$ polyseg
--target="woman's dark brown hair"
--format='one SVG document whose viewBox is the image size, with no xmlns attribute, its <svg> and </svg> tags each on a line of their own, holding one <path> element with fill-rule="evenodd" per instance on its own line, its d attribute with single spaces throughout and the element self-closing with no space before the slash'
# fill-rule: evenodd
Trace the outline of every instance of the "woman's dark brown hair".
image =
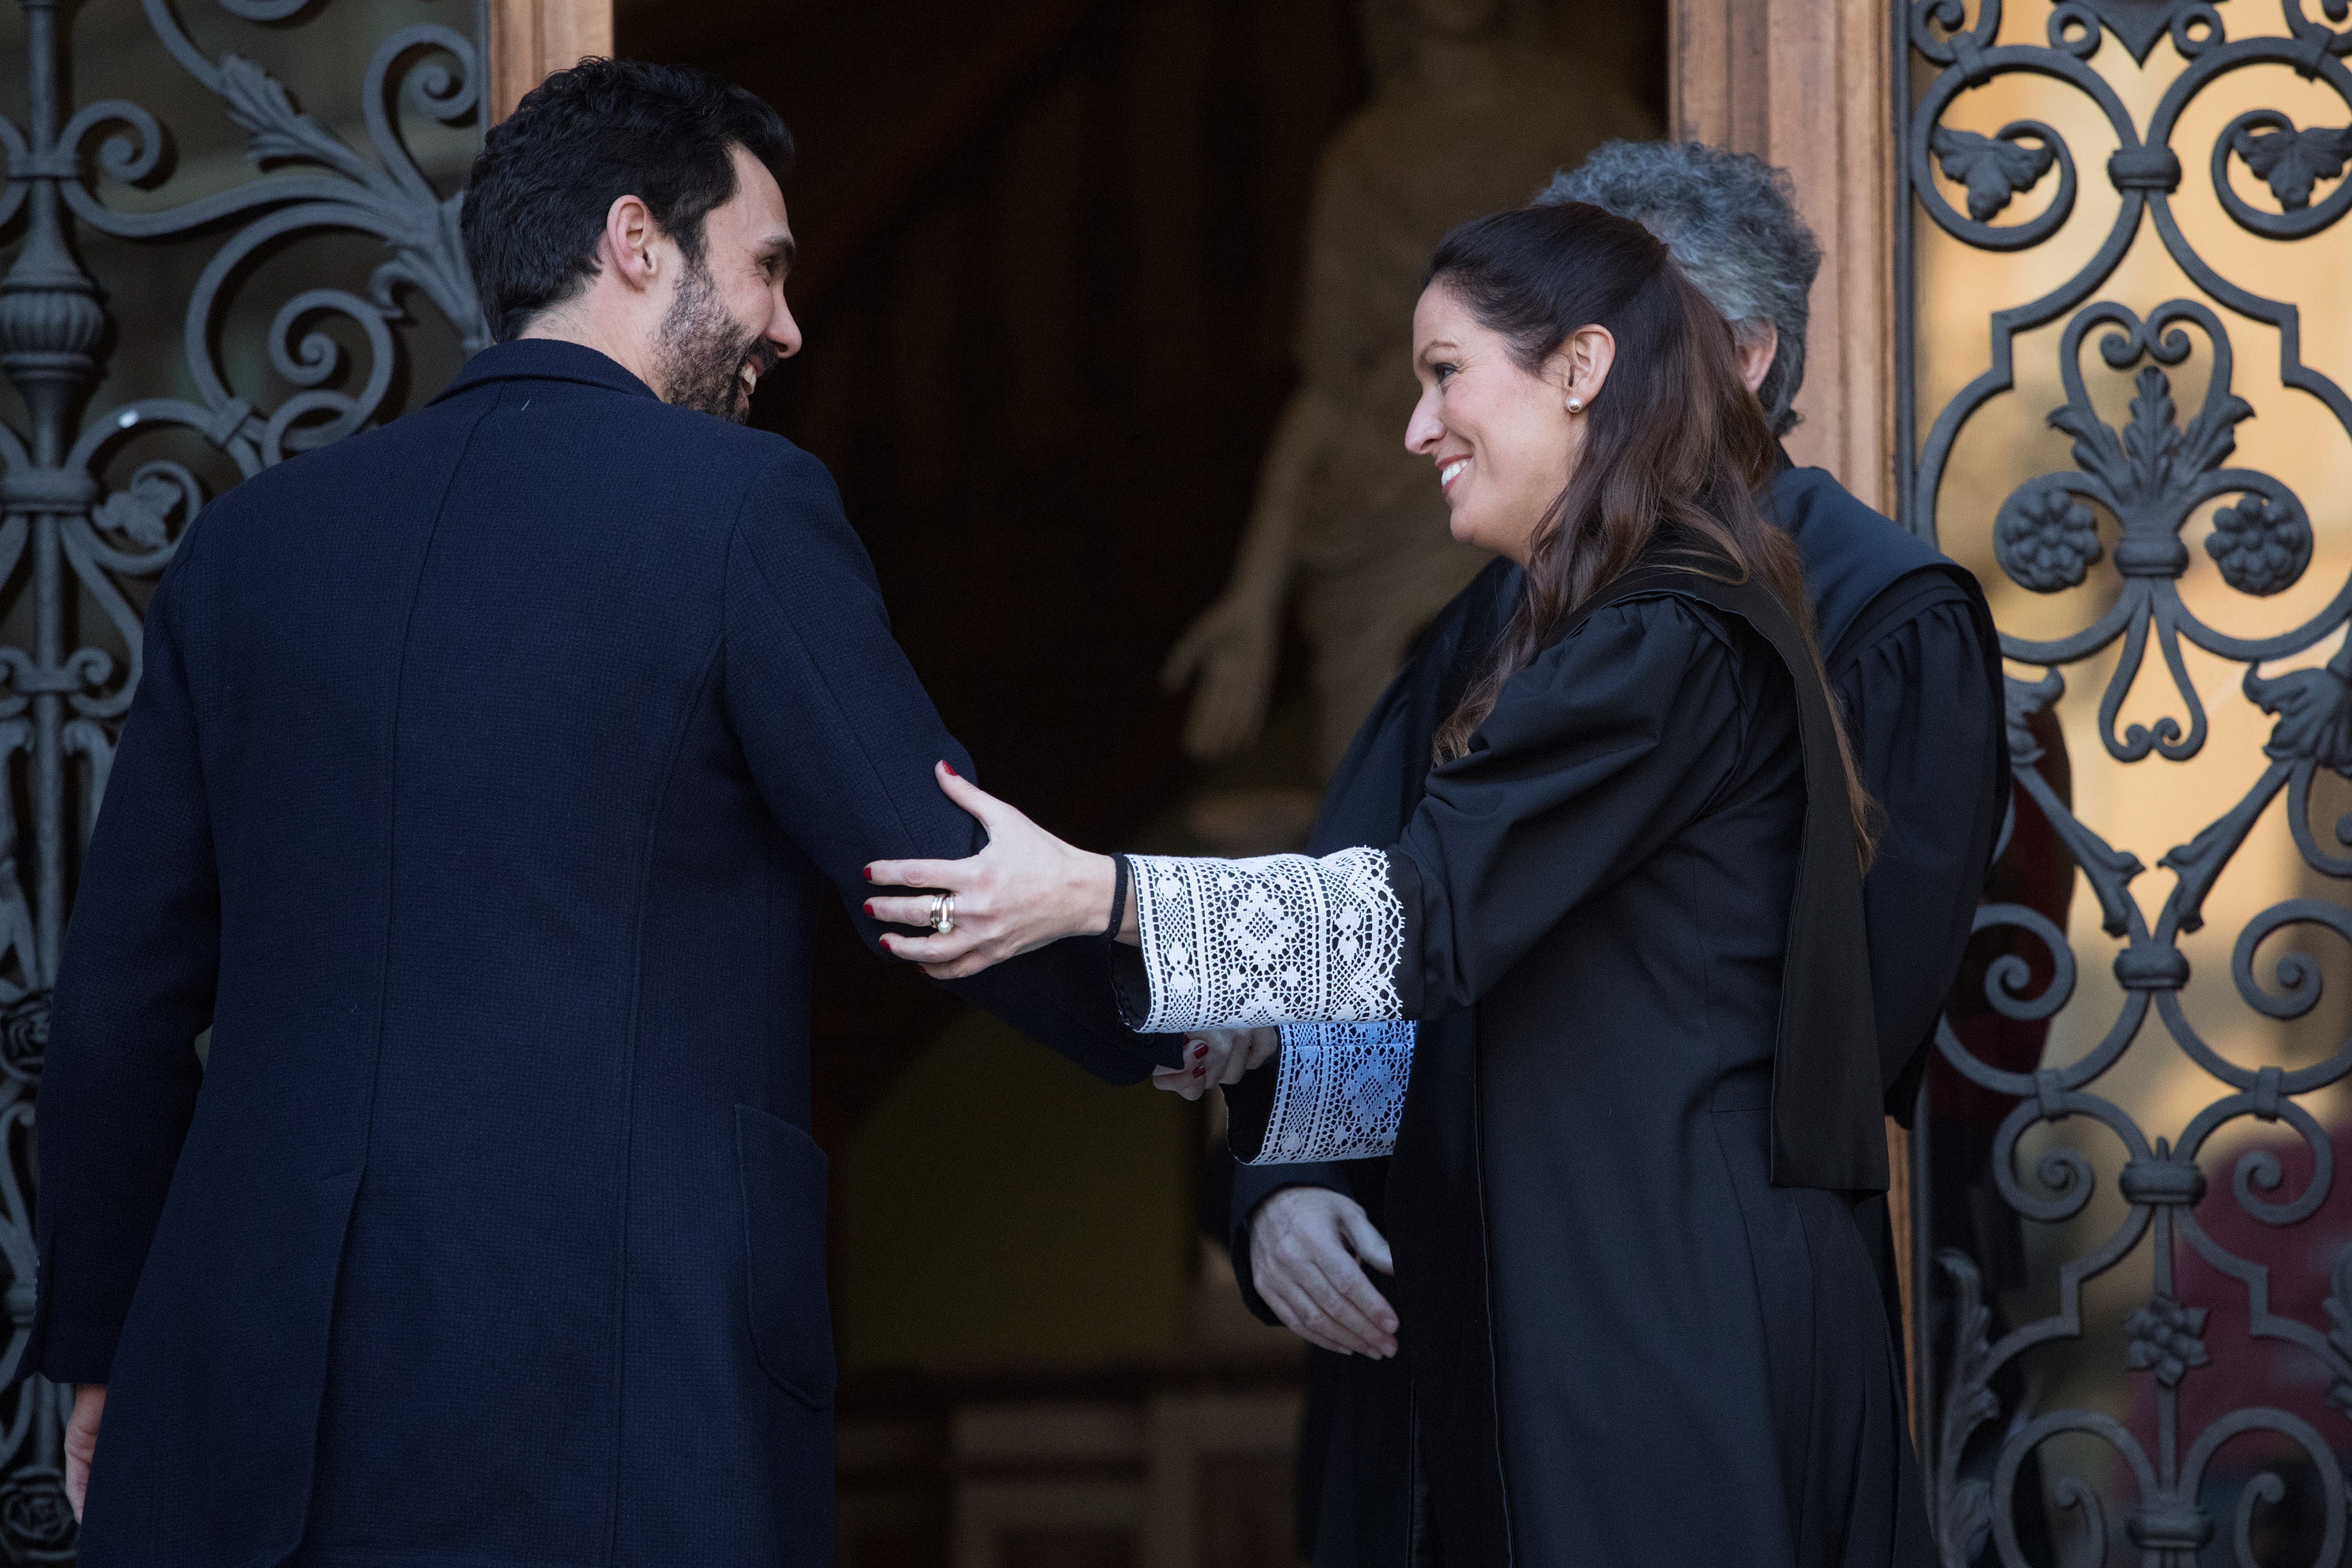
<svg viewBox="0 0 2352 1568">
<path fill-rule="evenodd" d="M 1562 620 L 1643 559 L 1683 565 L 1733 582 L 1755 576 L 1785 605 L 1812 648 L 1812 625 L 1794 544 L 1762 515 L 1756 495 L 1770 480 L 1776 447 L 1760 405 L 1743 383 L 1729 327 L 1671 262 L 1665 246 L 1639 225 L 1588 204 L 1572 203 L 1496 214 L 1459 226 L 1439 245 L 1426 283 L 1446 288 L 1484 327 L 1502 337 L 1520 368 L 1538 374 L 1575 330 L 1594 324 L 1611 332 L 1616 350 L 1605 384 L 1585 412 L 1582 446 L 1574 472 L 1536 529 L 1522 601 L 1494 659 L 1437 734 L 1438 760 L 1464 756 L 1509 677 L 1530 662 Z M 1872 848 L 1872 808 L 1841 724 L 1838 737 L 1857 845 L 1866 866 Z"/>
</svg>

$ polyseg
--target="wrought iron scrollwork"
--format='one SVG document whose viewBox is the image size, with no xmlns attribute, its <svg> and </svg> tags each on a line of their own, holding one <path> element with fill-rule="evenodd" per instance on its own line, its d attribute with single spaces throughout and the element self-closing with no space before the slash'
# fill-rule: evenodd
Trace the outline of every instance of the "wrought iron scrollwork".
<svg viewBox="0 0 2352 1568">
<path fill-rule="evenodd" d="M 174 455 L 135 460 L 141 444 L 167 432 L 218 453 L 232 481 L 396 413 L 404 350 L 399 327 L 419 297 L 473 349 L 487 339 L 457 232 L 461 195 L 436 189 L 409 149 L 403 116 L 478 127 L 485 92 L 478 9 L 465 5 L 466 30 L 429 22 L 400 27 L 378 43 L 363 75 L 357 144 L 304 110 L 293 91 L 248 57 L 208 53 L 190 36 L 173 0 L 139 0 L 153 37 L 242 135 L 257 178 L 157 212 L 111 205 L 102 182 L 155 189 L 171 174 L 170 140 L 156 116 L 140 104 L 112 98 L 65 111 L 67 38 L 61 0 L 19 0 L 26 24 L 29 114 L 22 127 L 0 117 L 7 174 L 0 222 L 22 238 L 0 287 L 0 369 L 21 392 L 28 421 L 22 432 L 0 424 L 0 584 L 26 599 L 28 642 L 0 647 L 0 763 L 25 755 L 28 785 L 0 816 L 0 1258 L 7 1264 L 7 1364 L 23 1348 L 33 1295 L 31 1134 L 47 1028 L 47 999 L 68 908 L 71 849 L 96 818 L 122 717 L 140 677 L 140 615 L 127 585 L 163 570 L 208 497 L 205 480 Z M 186 298 L 182 361 L 195 397 L 131 395 L 94 419 L 84 409 L 103 379 L 110 322 L 103 292 L 78 258 L 76 227 L 120 240 L 155 242 L 223 235 Z M 62 1393 L 36 1381 L 0 1403 L 0 1552 L 16 1563 L 70 1562 L 74 1531 L 58 1470 Z M 239 383 L 221 344 L 224 320 L 264 259 L 323 233 L 368 236 L 385 253 L 362 289 L 307 287 L 278 303 L 264 337 L 268 371 L 291 392 L 276 396 Z M 318 13 L 328 0 L 209 0 L 235 21 L 283 26 Z M 355 356 L 326 324 L 332 319 L 362 347 Z M 85 636 L 91 609 L 110 635 Z"/>
<path fill-rule="evenodd" d="M 2048 422 L 2072 439 L 2073 467 L 2031 476 L 1999 505 L 1990 542 L 1999 570 L 2031 593 L 2085 596 L 2088 625 L 2054 639 L 2003 635 L 2003 653 L 2041 674 L 2009 682 L 2017 785 L 2076 863 L 2112 938 L 2122 1004 L 2104 1035 L 2067 1066 L 2014 1071 L 1979 1059 L 1947 1021 L 1937 1051 L 1968 1084 L 2011 1103 L 1991 1143 L 1990 1185 L 2016 1217 L 2052 1225 L 2084 1215 L 2095 1184 L 2093 1162 L 2074 1146 L 2048 1144 L 2025 1178 L 2029 1133 L 2075 1118 L 2118 1146 L 2123 1218 L 2057 1269 L 2054 1311 L 2003 1329 L 1978 1261 L 1959 1248 L 1937 1252 L 1921 1381 L 1939 1549 L 1945 1564 L 2033 1562 L 2016 1525 L 2020 1479 L 2054 1438 L 2104 1446 L 2130 1507 L 2113 1520 L 2098 1489 L 2073 1478 L 2045 1482 L 2048 1510 L 2073 1519 L 2075 1563 L 2104 1563 L 2118 1529 L 2152 1566 L 2189 1568 L 2211 1542 L 2254 1568 L 2259 1521 L 2290 1498 L 2289 1481 L 2270 1470 L 2246 1481 L 2229 1517 L 2217 1517 L 2203 1489 L 2217 1452 L 2253 1433 L 2308 1459 L 2321 1565 L 2344 1557 L 2350 1432 L 2323 1435 L 2293 1411 L 2253 1405 L 2181 1431 L 2181 1392 L 2214 1364 L 2206 1312 L 2179 1295 L 2175 1265 L 2190 1253 L 2244 1296 L 2246 1333 L 2305 1357 L 2352 1417 L 2352 1244 L 2336 1260 L 2323 1325 L 2273 1311 L 2270 1269 L 2224 1248 L 2198 1218 L 2219 1132 L 2249 1118 L 2292 1132 L 2310 1156 L 2297 1182 L 2268 1147 L 2240 1155 L 2228 1171 L 2229 1201 L 2259 1227 L 2293 1227 L 2315 1214 L 2334 1186 L 2334 1143 L 2303 1101 L 2352 1074 L 2352 1041 L 2293 1070 L 2233 1062 L 2198 1033 L 2180 1001 L 2191 970 L 2179 939 L 2200 928 L 2209 894 L 2262 815 L 2281 799 L 2300 859 L 2321 877 L 2352 879 L 2352 815 L 2322 844 L 2310 819 L 2320 770 L 2352 778 L 2352 580 L 2300 623 L 2252 637 L 2212 627 L 2182 599 L 2189 522 L 2210 517 L 2203 549 L 2224 585 L 2251 600 L 2284 593 L 2312 569 L 2315 532 L 2303 499 L 2273 475 L 2231 464 L 2238 426 L 2254 412 L 2238 393 L 2227 310 L 2277 332 L 2284 386 L 2316 399 L 2352 436 L 2352 398 L 2303 358 L 2297 308 L 2226 278 L 2189 243 L 2170 206 L 2185 171 L 2170 142 L 2186 110 L 2220 78 L 2256 65 L 2285 65 L 2331 89 L 2352 119 L 2347 2 L 2278 0 L 2279 30 L 2233 38 L 2225 21 L 2252 23 L 2255 0 L 2069 0 L 2053 6 L 2042 43 L 2001 43 L 2002 0 L 1895 0 L 1906 57 L 1933 69 L 1904 118 L 1909 191 L 1920 214 L 1965 246 L 2026 251 L 2063 229 L 2076 211 L 2077 162 L 2064 137 L 2043 120 L 2015 120 L 1989 135 L 1944 122 L 1966 93 L 2004 76 L 2042 78 L 2099 110 L 2118 144 L 2104 170 L 2120 205 L 2095 256 L 2039 298 L 1990 313 L 1990 364 L 1906 441 L 1906 520 L 1932 538 L 1956 440 L 1988 402 L 2014 389 L 2021 336 L 2063 319 L 2057 370 L 2066 395 Z M 2065 695 L 2067 669 L 2116 651 L 2098 704 L 2098 738 L 2116 763 L 2158 768 L 2197 757 L 2212 733 L 2183 644 L 2243 665 L 2242 696 L 2274 720 L 2252 788 L 2158 862 L 2175 881 L 2152 921 L 2131 886 L 2148 868 L 2071 810 L 2032 725 Z M 2221 211 L 2251 234 L 2290 241 L 2323 232 L 2352 207 L 2352 127 L 2303 124 L 2268 108 L 2238 115 L 2221 131 L 2207 163 Z M 2122 1358 L 2155 1408 L 2154 1443 L 2104 1411 L 2026 1409 L 2017 1368 L 2034 1346 L 2085 1337 L 2084 1288 L 2148 1243 L 2153 1289 L 2119 1326 Z M 2352 944 L 2352 917 L 2341 901 L 2295 897 L 2262 911 L 2238 936 L 2231 968 L 2237 998 L 2267 1019 L 2307 1017 L 2322 998 L 2320 967 L 2292 950 L 2263 973 L 2264 947 L 2291 927 Z M 2000 1019 L 2046 1019 L 2075 1000 L 2076 959 L 2063 930 L 2035 909 L 1996 903 L 1976 923 L 2010 945 L 1986 974 L 1984 1001 Z M 2152 1018 L 2160 1028 L 2140 1050 L 2169 1040 L 2219 1092 L 2172 1139 L 2146 1134 L 2106 1082 Z M 2097 293 L 2143 233 L 2149 232 L 2202 295 L 2137 310 Z M 2137 119 L 2093 63 L 2105 47 L 2143 63 L 2168 43 L 2184 62 L 2151 113 Z M 2095 407 L 2084 355 L 2095 334 L 2103 371 L 2130 382 L 2127 415 L 2110 424 Z M 2125 701 L 2151 672 L 2151 644 L 2169 686 L 2165 717 L 2122 726 Z M 2201 349 L 2210 373 L 2193 411 L 2177 402 L 2172 372 Z M 2324 665 L 2264 672 L 2327 647 L 2341 641 Z M 2239 181 L 2267 189 L 2275 212 L 2250 203 Z M 1966 189 L 1963 212 L 1937 176 Z"/>
</svg>

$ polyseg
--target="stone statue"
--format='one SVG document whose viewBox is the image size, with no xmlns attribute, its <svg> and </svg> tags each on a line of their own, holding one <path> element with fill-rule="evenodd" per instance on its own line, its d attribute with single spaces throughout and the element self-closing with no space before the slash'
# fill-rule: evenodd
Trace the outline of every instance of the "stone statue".
<svg viewBox="0 0 2352 1568">
<path fill-rule="evenodd" d="M 1314 199 L 1298 354 L 1303 383 L 1283 414 L 1266 457 L 1250 523 L 1228 588 L 1174 648 L 1162 678 L 1172 690 L 1198 680 L 1186 735 L 1187 750 L 1205 759 L 1245 748 L 1261 732 L 1276 673 L 1284 611 L 1295 588 L 1311 658 L 1320 766 L 1328 772 L 1399 664 L 1412 636 L 1482 566 L 1484 556 L 1450 539 L 1444 505 L 1430 464 L 1405 452 L 1402 435 L 1416 393 L 1409 367 L 1411 316 L 1433 246 L 1451 226 L 1474 215 L 1524 204 L 1558 167 L 1575 163 L 1604 139 L 1656 135 L 1646 116 L 1596 64 L 1580 66 L 1547 39 L 1540 15 L 1506 0 L 1361 0 L 1376 81 L 1374 98 L 1339 130 L 1324 152 Z"/>
</svg>

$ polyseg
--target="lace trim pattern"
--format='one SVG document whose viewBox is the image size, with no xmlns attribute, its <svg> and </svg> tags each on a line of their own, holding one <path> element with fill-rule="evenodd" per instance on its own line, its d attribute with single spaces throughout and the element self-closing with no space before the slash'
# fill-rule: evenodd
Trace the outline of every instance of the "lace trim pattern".
<svg viewBox="0 0 2352 1568">
<path fill-rule="evenodd" d="M 1281 1027 L 1282 1047 L 1276 1068 L 1276 1088 L 1265 1139 L 1252 1165 L 1276 1165 L 1374 1157 L 1392 1153 L 1411 1074 L 1417 1027 L 1411 1021 L 1360 1023 L 1290 1023 Z"/>
<path fill-rule="evenodd" d="M 1356 847 L 1319 860 L 1291 853 L 1245 861 L 1131 855 L 1150 999 L 1144 1032 L 1175 1032 L 1195 1028 L 1265 1026 L 1301 1020 L 1349 1022 L 1398 1018 L 1402 1010 L 1394 979 L 1402 949 L 1403 914 L 1389 882 L 1387 858 L 1379 851 Z"/>
</svg>

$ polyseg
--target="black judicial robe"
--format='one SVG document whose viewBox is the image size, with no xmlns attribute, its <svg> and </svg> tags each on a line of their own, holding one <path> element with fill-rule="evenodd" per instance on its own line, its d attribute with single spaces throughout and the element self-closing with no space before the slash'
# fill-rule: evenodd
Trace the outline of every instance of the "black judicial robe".
<svg viewBox="0 0 2352 1568">
<path fill-rule="evenodd" d="M 1864 779 L 1884 810 L 1878 856 L 1864 889 L 1889 1107 L 1903 1113 L 1965 937 L 2007 790 L 1997 640 L 1980 593 L 1971 576 L 1846 493 L 1825 470 L 1795 468 L 1783 458 L 1770 492 L 1775 514 L 1799 545 L 1826 666 Z M 1379 1364 L 1308 1349 L 1310 1396 L 1298 1479 L 1302 1552 L 1324 1568 L 1403 1563 L 1412 1514 L 1405 1359 Z M 1495 562 L 1430 626 L 1335 774 L 1308 848 L 1318 855 L 1393 833 L 1420 802 L 1434 731 L 1488 656 L 1521 591 L 1517 569 Z M 1246 1301 L 1261 1318 L 1275 1321 L 1250 1281 L 1248 1218 L 1262 1200 L 1286 1186 L 1318 1184 L 1350 1194 L 1382 1226 L 1388 1160 L 1242 1166 L 1234 1176 L 1232 1249 Z M 1883 1200 L 1867 1201 L 1856 1212 L 1891 1314 L 1895 1294 Z"/>
<path fill-rule="evenodd" d="M 1907 1496 L 1898 1355 L 1848 1193 L 1775 1184 L 1775 1174 L 1854 1189 L 1885 1181 L 1859 890 L 1821 677 L 1786 661 L 1795 634 L 1758 584 L 1729 591 L 1680 572 L 1603 605 L 1511 678 L 1465 757 L 1432 769 L 1423 800 L 1392 848 L 1244 863 L 1137 857 L 1146 1029 L 1302 1019 L 1418 1019 L 1421 1031 L 1388 1197 L 1429 1521 L 1450 1567 L 1629 1563 L 1884 1565 L 1897 1559 L 1897 1500 Z M 1253 1119 L 1247 1083 L 1232 1094 L 1237 1128 Z"/>
</svg>

